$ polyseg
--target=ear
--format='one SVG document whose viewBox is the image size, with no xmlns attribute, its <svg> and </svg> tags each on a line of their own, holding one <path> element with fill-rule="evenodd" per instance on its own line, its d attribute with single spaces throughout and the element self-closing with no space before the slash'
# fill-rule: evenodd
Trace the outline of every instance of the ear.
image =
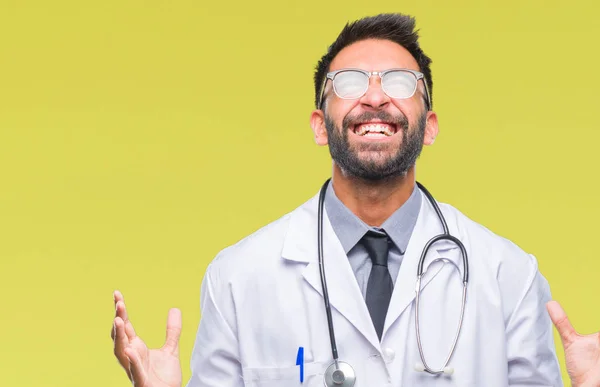
<svg viewBox="0 0 600 387">
<path fill-rule="evenodd" d="M 427 118 L 425 132 L 424 141 L 424 145 L 428 145 L 428 146 L 433 144 L 438 134 L 439 130 L 438 125 L 438 121 L 436 113 L 432 111 L 427 111 Z"/>
<path fill-rule="evenodd" d="M 322 110 L 315 110 L 311 113 L 310 122 L 311 126 L 314 133 L 315 143 L 316 141 L 317 145 L 324 146 L 328 144 L 327 131 L 326 127 L 325 122 L 324 114 Z"/>
</svg>

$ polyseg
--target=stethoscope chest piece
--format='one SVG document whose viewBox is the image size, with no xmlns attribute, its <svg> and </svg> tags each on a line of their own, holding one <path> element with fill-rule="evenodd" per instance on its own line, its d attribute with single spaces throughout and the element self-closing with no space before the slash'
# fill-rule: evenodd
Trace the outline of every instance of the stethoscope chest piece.
<svg viewBox="0 0 600 387">
<path fill-rule="evenodd" d="M 325 372 L 324 379 L 325 387 L 350 387 L 354 386 L 356 380 L 356 376 L 354 371 L 352 367 L 347 363 L 340 361 L 338 361 L 336 365 L 336 361 L 330 365 Z"/>
</svg>

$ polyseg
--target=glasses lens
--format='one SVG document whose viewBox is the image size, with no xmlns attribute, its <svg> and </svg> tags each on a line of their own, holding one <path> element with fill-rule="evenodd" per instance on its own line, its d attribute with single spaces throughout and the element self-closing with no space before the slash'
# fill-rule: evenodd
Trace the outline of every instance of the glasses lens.
<svg viewBox="0 0 600 387">
<path fill-rule="evenodd" d="M 341 98 L 349 99 L 362 97 L 368 87 L 369 79 L 367 75 L 359 71 L 347 70 L 336 74 L 333 83 L 335 93 Z"/>
<path fill-rule="evenodd" d="M 392 71 L 385 74 L 382 80 L 382 86 L 385 92 L 392 98 L 402 99 L 409 98 L 414 94 L 417 84 L 417 78 L 413 73 L 406 71 Z"/>
</svg>

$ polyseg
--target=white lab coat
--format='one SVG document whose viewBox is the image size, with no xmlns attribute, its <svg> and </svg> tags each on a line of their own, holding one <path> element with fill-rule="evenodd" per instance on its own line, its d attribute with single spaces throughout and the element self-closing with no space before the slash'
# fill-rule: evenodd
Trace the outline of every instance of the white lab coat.
<svg viewBox="0 0 600 387">
<path fill-rule="evenodd" d="M 556 357 L 552 323 L 544 307 L 551 295 L 547 282 L 538 270 L 536 259 L 509 241 L 496 235 L 466 217 L 450 205 L 440 204 L 451 233 L 464 243 L 469 257 L 469 281 L 463 327 L 450 365 L 456 369 L 452 375 L 435 376 L 414 370 L 415 364 L 420 362 L 414 322 L 417 263 L 426 242 L 443 229 L 424 193 L 423 197 L 420 213 L 397 278 L 380 343 L 346 255 L 326 216 L 324 220 L 324 260 L 339 358 L 354 366 L 357 378 L 355 387 L 444 386 L 479 387 L 526 386 L 562 386 L 559 364 Z M 201 288 L 201 319 L 191 359 L 192 375 L 187 387 L 266 387 L 323 386 L 323 374 L 332 359 L 317 256 L 317 195 L 300 207 L 219 253 L 207 269 Z M 423 349 L 428 363 L 433 368 L 440 367 L 448 353 L 455 334 L 460 312 L 462 284 L 456 267 L 464 271 L 460 251 L 454 244 L 440 242 L 430 249 L 424 265 L 429 268 L 423 280 L 419 316 Z M 304 348 L 304 382 L 300 384 L 300 371 L 296 359 L 299 346 Z M 428 266 L 436 258 L 447 258 L 455 264 L 438 261 Z"/>
</svg>

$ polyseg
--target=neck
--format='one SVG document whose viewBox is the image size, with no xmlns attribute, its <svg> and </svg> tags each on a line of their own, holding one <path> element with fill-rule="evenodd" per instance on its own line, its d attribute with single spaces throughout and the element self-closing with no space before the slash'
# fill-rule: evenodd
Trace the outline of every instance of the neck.
<svg viewBox="0 0 600 387">
<path fill-rule="evenodd" d="M 410 198 L 415 186 L 415 166 L 411 167 L 405 175 L 391 178 L 379 181 L 369 181 L 346 175 L 334 162 L 333 172 L 331 182 L 333 188 L 336 195 L 342 202 L 349 209 L 366 224 L 373 227 L 379 227 L 399 208 Z"/>
</svg>

